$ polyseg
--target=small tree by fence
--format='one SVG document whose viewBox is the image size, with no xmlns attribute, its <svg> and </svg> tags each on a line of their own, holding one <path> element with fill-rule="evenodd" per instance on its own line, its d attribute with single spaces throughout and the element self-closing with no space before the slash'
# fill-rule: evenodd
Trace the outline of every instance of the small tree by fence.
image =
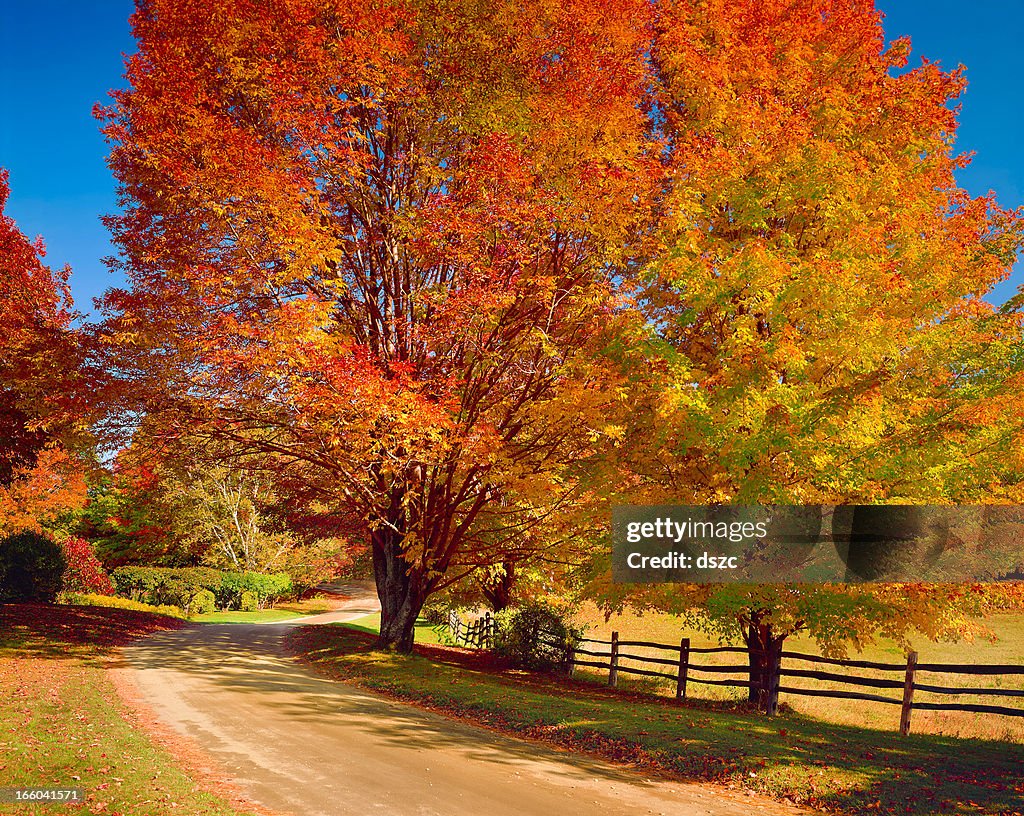
<svg viewBox="0 0 1024 816">
<path fill-rule="evenodd" d="M 917 663 L 917 652 L 910 652 L 905 663 L 884 663 L 869 661 L 843 660 L 780 650 L 766 661 L 768 671 L 751 676 L 749 664 L 723 665 L 701 664 L 693 655 L 724 654 L 749 655 L 747 648 L 733 647 L 693 648 L 687 638 L 682 639 L 679 646 L 643 641 L 620 640 L 618 632 L 613 632 L 609 641 L 584 638 L 569 654 L 570 671 L 582 666 L 607 671 L 607 683 L 615 687 L 620 673 L 663 679 L 674 683 L 676 699 L 685 699 L 690 683 L 756 689 L 759 708 L 770 716 L 777 712 L 779 693 L 869 701 L 900 706 L 900 733 L 909 734 L 912 710 L 960 711 L 1024 717 L 1024 710 L 1005 706 L 915 699 L 916 693 L 946 696 L 972 695 L 1006 697 L 1024 697 L 1024 689 L 965 687 L 918 682 L 918 674 L 1024 675 L 1023 665 Z M 861 691 L 829 688 L 811 689 L 783 684 L 785 678 L 804 678 L 872 689 L 903 690 L 899 698 Z M 800 666 L 808 663 L 850 669 L 871 669 L 892 676 L 868 677 Z M 663 655 L 643 656 L 627 651 L 636 648 L 647 648 L 668 653 Z M 642 669 L 623 660 L 663 666 L 665 670 Z M 730 674 L 746 674 L 748 678 L 722 677 Z"/>
</svg>

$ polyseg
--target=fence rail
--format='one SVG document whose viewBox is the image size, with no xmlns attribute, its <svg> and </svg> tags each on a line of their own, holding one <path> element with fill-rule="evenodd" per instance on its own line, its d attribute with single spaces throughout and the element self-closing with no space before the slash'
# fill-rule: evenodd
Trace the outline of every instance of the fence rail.
<svg viewBox="0 0 1024 816">
<path fill-rule="evenodd" d="M 449 614 L 445 625 L 448 634 L 454 641 L 458 645 L 474 648 L 489 648 L 493 645 L 494 629 L 494 620 L 490 612 L 485 612 L 484 616 L 465 622 L 453 609 Z"/>
<path fill-rule="evenodd" d="M 570 673 L 581 667 L 607 671 L 607 684 L 616 687 L 620 673 L 674 681 L 677 700 L 685 699 L 689 684 L 698 684 L 752 689 L 762 710 L 773 715 L 777 709 L 779 693 L 867 701 L 900 706 L 900 733 L 909 734 L 912 710 L 976 712 L 1024 718 L 1024 709 L 1000 705 L 919 699 L 921 694 L 955 697 L 962 695 L 1016 698 L 1024 698 L 1024 689 L 1010 689 L 945 685 L 918 682 L 918 674 L 1024 675 L 1024 665 L 917 663 L 917 652 L 910 652 L 905 663 L 897 663 L 829 658 L 804 653 L 778 650 L 772 653 L 738 647 L 694 648 L 686 637 L 677 645 L 645 641 L 620 640 L 618 632 L 613 632 L 610 640 L 584 638 L 568 649 Z M 693 655 L 734 654 L 765 656 L 760 667 L 752 667 L 748 661 L 741 664 L 725 665 L 694 662 Z M 806 688 L 782 683 L 782 678 L 799 678 L 846 686 L 903 691 L 893 696 L 841 688 Z M 866 670 L 893 674 L 889 677 L 870 677 L 811 667 L 797 668 L 793 663 Z M 623 649 L 640 648 L 659 650 L 668 654 L 643 656 Z M 745 679 L 716 677 L 723 674 L 745 675 Z M 648 664 L 654 668 L 636 666 L 631 663 Z M 674 671 L 657 670 L 661 667 L 673 667 Z"/>
<path fill-rule="evenodd" d="M 682 638 L 679 645 L 637 640 L 620 640 L 618 631 L 612 633 L 610 640 L 583 638 L 569 645 L 552 636 L 541 636 L 542 644 L 565 652 L 570 673 L 581 667 L 606 671 L 608 685 L 617 687 L 619 674 L 653 678 L 675 683 L 675 699 L 685 700 L 689 684 L 751 689 L 762 711 L 774 715 L 780 694 L 865 701 L 900 706 L 900 733 L 909 734 L 912 710 L 957 711 L 1024 717 L 1024 708 L 946 700 L 921 699 L 921 694 L 955 697 L 971 694 L 986 697 L 1024 698 L 1024 689 L 940 685 L 918 681 L 919 674 L 956 675 L 1024 675 L 1024 664 L 972 664 L 918 663 L 916 652 L 909 653 L 904 663 L 838 659 L 791 651 L 766 652 L 733 646 L 692 647 L 688 638 Z M 492 648 L 494 637 L 494 620 L 490 613 L 466 622 L 453 610 L 444 625 L 455 644 L 476 648 Z M 694 662 L 695 655 L 741 654 L 746 662 L 728 665 Z M 858 686 L 871 691 L 851 690 L 847 688 L 807 688 L 782 683 L 784 678 L 806 679 L 843 686 Z M 869 677 L 841 672 L 831 667 L 889 673 L 889 677 Z M 750 655 L 765 656 L 759 668 L 749 665 Z M 629 649 L 659 650 L 662 655 L 641 655 Z M 895 696 L 873 693 L 875 689 L 901 692 Z M 720 675 L 744 675 L 743 679 Z M 821 670 L 814 665 L 830 667 Z"/>
</svg>

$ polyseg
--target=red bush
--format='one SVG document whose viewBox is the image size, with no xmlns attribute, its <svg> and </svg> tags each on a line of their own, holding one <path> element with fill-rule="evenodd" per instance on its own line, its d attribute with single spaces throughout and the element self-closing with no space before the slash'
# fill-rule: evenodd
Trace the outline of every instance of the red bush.
<svg viewBox="0 0 1024 816">
<path fill-rule="evenodd" d="M 89 543 L 81 538 L 71 537 L 61 544 L 67 562 L 67 566 L 63 580 L 63 591 L 76 592 L 109 595 L 115 594 L 115 589 L 110 579 Z"/>
</svg>

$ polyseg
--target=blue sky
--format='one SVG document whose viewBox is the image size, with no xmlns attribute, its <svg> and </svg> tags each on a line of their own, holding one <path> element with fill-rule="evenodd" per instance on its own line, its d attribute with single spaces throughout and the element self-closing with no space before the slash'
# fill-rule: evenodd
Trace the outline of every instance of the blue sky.
<svg viewBox="0 0 1024 816">
<path fill-rule="evenodd" d="M 83 3 L 76 0 L 9 0 L 0 15 L 0 163 L 10 171 L 11 197 L 7 211 L 29 237 L 44 236 L 51 266 L 72 265 L 72 290 L 79 310 L 90 311 L 92 298 L 119 281 L 105 269 L 101 259 L 113 252 L 99 217 L 115 208 L 114 183 L 104 163 L 107 150 L 91 112 L 94 104 L 105 101 L 108 90 L 122 85 L 122 54 L 134 50 L 127 19 L 134 5 L 118 0 Z M 977 153 L 973 163 L 959 175 L 960 183 L 976 196 L 995 189 L 1003 207 L 1024 205 L 1024 141 L 1021 134 L 1024 86 L 1020 79 L 1020 44 L 1024 38 L 1024 0 L 879 0 L 878 7 L 886 14 L 886 37 L 911 36 L 913 44 L 912 66 L 923 55 L 947 68 L 965 64 L 969 86 L 963 98 L 958 149 Z M 1006 299 L 1024 279 L 1024 265 L 1019 261 L 1013 280 L 996 291 L 995 300 Z"/>
</svg>

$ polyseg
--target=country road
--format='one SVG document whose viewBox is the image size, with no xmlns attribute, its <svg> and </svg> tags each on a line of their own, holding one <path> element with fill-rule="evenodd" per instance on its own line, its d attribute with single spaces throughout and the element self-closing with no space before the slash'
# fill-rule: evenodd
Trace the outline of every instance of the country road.
<svg viewBox="0 0 1024 816">
<path fill-rule="evenodd" d="M 282 653 L 282 638 L 294 621 L 281 624 L 210 624 L 156 635 L 123 650 L 126 668 L 121 670 L 164 724 L 196 741 L 234 780 L 243 795 L 272 810 L 303 816 L 556 816 L 577 812 L 595 816 L 638 816 L 649 813 L 670 816 L 734 816 L 806 813 L 796 808 L 701 785 L 649 781 L 613 765 L 505 737 L 375 696 L 342 683 L 320 678 Z M 352 619 L 373 611 L 375 599 L 357 597 L 347 610 L 304 619 L 302 623 Z"/>
</svg>

